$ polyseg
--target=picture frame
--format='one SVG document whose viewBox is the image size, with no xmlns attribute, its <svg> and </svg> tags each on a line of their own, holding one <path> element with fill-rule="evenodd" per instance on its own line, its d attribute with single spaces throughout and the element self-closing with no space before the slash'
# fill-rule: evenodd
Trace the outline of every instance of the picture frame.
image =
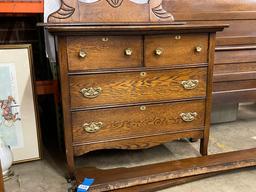
<svg viewBox="0 0 256 192">
<path fill-rule="evenodd" d="M 11 148 L 13 153 L 14 163 L 18 163 L 42 159 L 41 158 L 41 136 L 39 126 L 39 120 L 34 89 L 34 78 L 33 71 L 32 46 L 29 44 L 24 44 L 20 45 L 0 45 L 0 83 L 0 107 L 0 136 Z"/>
</svg>

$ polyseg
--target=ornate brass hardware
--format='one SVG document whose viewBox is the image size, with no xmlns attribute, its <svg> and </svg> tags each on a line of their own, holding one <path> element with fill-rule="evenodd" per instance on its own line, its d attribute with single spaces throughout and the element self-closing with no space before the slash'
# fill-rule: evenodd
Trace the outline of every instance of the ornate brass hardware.
<svg viewBox="0 0 256 192">
<path fill-rule="evenodd" d="M 83 126 L 83 129 L 88 133 L 94 133 L 98 131 L 103 127 L 103 123 L 101 122 L 93 122 L 89 123 L 85 123 Z"/>
<path fill-rule="evenodd" d="M 87 54 L 85 51 L 81 50 L 79 52 L 79 56 L 80 58 L 84 58 L 88 55 Z"/>
<path fill-rule="evenodd" d="M 191 122 L 195 120 L 195 118 L 199 115 L 195 112 L 189 112 L 187 113 L 181 113 L 180 116 L 184 122 Z"/>
<path fill-rule="evenodd" d="M 145 111 L 146 110 L 146 106 L 141 106 L 140 109 L 141 111 Z"/>
<path fill-rule="evenodd" d="M 134 51 L 130 48 L 126 48 L 128 49 L 125 49 L 125 55 L 127 56 L 131 56 L 133 52 Z"/>
<path fill-rule="evenodd" d="M 148 74 L 145 72 L 141 72 L 140 75 L 142 77 L 144 77 Z"/>
<path fill-rule="evenodd" d="M 175 40 L 180 40 L 181 39 L 181 35 L 176 35 L 175 38 Z"/>
<path fill-rule="evenodd" d="M 201 46 L 197 46 L 195 49 L 196 52 L 198 53 L 202 52 L 202 47 Z"/>
<path fill-rule="evenodd" d="M 161 48 L 157 48 L 155 51 L 155 55 L 160 56 L 162 55 L 164 50 Z"/>
<path fill-rule="evenodd" d="M 102 92 L 102 88 L 100 87 L 92 88 L 94 87 L 90 87 L 88 88 L 84 88 L 79 92 L 86 98 L 92 99 L 98 97 Z"/>
<path fill-rule="evenodd" d="M 195 89 L 198 85 L 199 84 L 199 80 L 189 80 L 185 81 L 182 81 L 181 84 L 183 85 L 184 89 L 189 90 Z"/>
</svg>

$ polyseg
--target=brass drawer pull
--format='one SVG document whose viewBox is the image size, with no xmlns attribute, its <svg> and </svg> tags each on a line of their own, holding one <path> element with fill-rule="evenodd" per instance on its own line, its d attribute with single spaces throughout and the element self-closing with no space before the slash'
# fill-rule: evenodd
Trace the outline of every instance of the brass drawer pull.
<svg viewBox="0 0 256 192">
<path fill-rule="evenodd" d="M 197 46 L 195 49 L 196 52 L 198 53 L 202 52 L 202 48 L 203 49 L 201 46 Z"/>
<path fill-rule="evenodd" d="M 187 113 L 181 113 L 180 116 L 184 122 L 191 122 L 195 120 L 195 118 L 199 115 L 195 112 L 189 112 Z"/>
<path fill-rule="evenodd" d="M 157 48 L 155 51 L 155 55 L 160 56 L 163 54 L 164 50 L 161 48 Z"/>
<path fill-rule="evenodd" d="M 102 41 L 105 42 L 109 41 L 109 38 L 108 37 L 104 37 L 103 36 Z"/>
<path fill-rule="evenodd" d="M 83 126 L 83 129 L 88 133 L 94 133 L 98 131 L 103 127 L 103 123 L 101 122 L 93 122 L 89 123 L 85 123 Z"/>
<path fill-rule="evenodd" d="M 146 106 L 141 106 L 140 109 L 141 111 L 145 111 L 146 110 Z"/>
<path fill-rule="evenodd" d="M 81 50 L 79 52 L 79 56 L 80 58 L 84 58 L 87 57 L 87 53 L 85 51 Z"/>
<path fill-rule="evenodd" d="M 185 81 L 182 81 L 181 83 L 184 88 L 184 89 L 189 90 L 195 89 L 198 85 L 199 84 L 199 80 L 189 80 Z"/>
<path fill-rule="evenodd" d="M 131 56 L 133 52 L 134 51 L 130 48 L 126 48 L 128 49 L 125 49 L 125 55 L 127 56 Z"/>
<path fill-rule="evenodd" d="M 102 89 L 101 87 L 97 87 L 95 88 L 92 87 L 88 88 L 84 88 L 79 92 L 86 98 L 92 99 L 97 97 L 102 93 Z"/>
<path fill-rule="evenodd" d="M 176 35 L 175 38 L 175 40 L 180 40 L 181 39 L 181 35 Z"/>
<path fill-rule="evenodd" d="M 147 73 L 145 72 L 141 72 L 140 75 L 142 77 L 146 77 L 147 75 Z"/>
</svg>

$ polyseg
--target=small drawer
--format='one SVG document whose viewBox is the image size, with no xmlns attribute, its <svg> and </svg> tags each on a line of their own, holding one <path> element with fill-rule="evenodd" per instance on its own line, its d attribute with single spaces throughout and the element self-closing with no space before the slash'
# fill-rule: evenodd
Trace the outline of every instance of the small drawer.
<svg viewBox="0 0 256 192">
<path fill-rule="evenodd" d="M 97 106 L 106 105 L 123 104 L 143 102 L 164 101 L 179 99 L 184 99 L 194 97 L 204 97 L 206 94 L 206 84 L 207 68 L 193 68 L 189 69 L 164 70 L 156 71 L 131 72 L 123 73 L 102 74 L 92 75 L 88 75 L 70 76 L 70 84 L 71 106 L 73 108 L 79 108 Z"/>
<path fill-rule="evenodd" d="M 67 38 L 67 50 L 69 70 L 74 71 L 88 70 L 110 68 L 127 68 L 138 67 L 142 65 L 143 49 L 143 44 L 142 37 L 138 36 L 85 36 L 79 37 L 73 36 Z"/>
<path fill-rule="evenodd" d="M 156 135 L 173 132 L 173 133 L 204 129 L 205 103 L 204 101 L 192 101 L 188 102 L 179 102 L 175 103 L 159 104 L 118 108 L 109 109 L 91 110 L 80 112 L 72 112 L 73 143 L 79 144 L 117 139 L 117 140 L 128 139 L 132 137 L 140 137 Z"/>
<path fill-rule="evenodd" d="M 208 51 L 208 34 L 172 34 L 170 35 L 154 35 L 145 37 L 145 65 L 153 67 L 158 66 L 163 66 L 183 64 L 207 63 Z"/>
</svg>

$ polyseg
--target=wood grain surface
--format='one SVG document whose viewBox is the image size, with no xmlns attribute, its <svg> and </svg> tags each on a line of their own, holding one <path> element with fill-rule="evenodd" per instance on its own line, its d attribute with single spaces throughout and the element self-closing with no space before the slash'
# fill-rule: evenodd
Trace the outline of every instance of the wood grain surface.
<svg viewBox="0 0 256 192">
<path fill-rule="evenodd" d="M 215 63 L 217 64 L 234 63 L 243 63 L 252 62 L 256 62 L 256 49 L 249 50 L 245 50 L 241 49 L 243 50 L 236 50 L 218 51 L 216 52 L 216 56 Z"/>
<path fill-rule="evenodd" d="M 108 170 L 101 170 L 93 168 L 88 168 L 80 169 L 76 171 L 77 179 L 78 183 L 81 183 L 85 177 L 96 178 L 95 183 L 90 187 L 91 192 L 102 191 L 109 191 L 111 190 L 129 187 L 137 185 L 148 184 L 160 181 L 169 180 L 180 178 L 183 178 L 205 174 L 214 173 L 224 171 L 228 171 L 241 168 L 248 167 L 256 167 L 256 149 L 251 149 L 249 150 L 245 150 L 212 155 L 201 157 L 197 157 L 174 161 L 167 162 L 151 165 L 147 165 L 139 167 L 127 168 L 120 168 Z"/>
<path fill-rule="evenodd" d="M 74 76 L 70 76 L 70 86 L 71 104 L 72 108 L 81 108 L 91 106 L 95 106 L 111 104 L 124 104 L 142 102 L 147 102 L 177 99 L 182 99 L 196 97 L 204 97 L 206 94 L 206 78 L 207 68 L 192 68 L 190 69 L 178 69 L 174 70 L 152 71 L 145 71 L 141 75 L 141 72 L 125 73 L 100 74 L 96 75 Z M 102 87 L 102 93 L 97 98 L 91 99 L 85 98 L 80 92 L 81 89 L 91 87 Z M 182 81 L 186 81 L 188 80 L 199 80 L 198 87 L 192 90 L 185 90 L 181 83 Z"/>
<path fill-rule="evenodd" d="M 143 40 L 142 36 L 89 36 L 67 37 L 67 50 L 69 66 L 69 71 L 84 70 L 92 69 L 113 68 L 117 68 L 138 67 L 142 66 L 143 58 Z M 132 56 L 125 56 L 125 50 L 129 48 L 132 50 Z M 88 55 L 84 58 L 78 57 L 81 49 Z"/>
<path fill-rule="evenodd" d="M 133 137 L 139 137 L 151 135 L 156 135 L 171 132 L 173 133 L 187 131 L 195 129 L 203 129 L 204 125 L 205 101 L 193 101 L 191 102 L 176 102 L 178 103 L 148 105 L 109 109 L 91 110 L 80 112 L 72 112 L 73 136 L 73 142 L 76 144 L 105 141 L 113 139 L 121 140 Z M 104 127 L 95 133 L 87 133 L 83 128 L 83 124 L 92 122 L 102 122 Z M 179 114 L 183 113 L 187 113 L 190 112 L 195 112 L 198 114 L 194 121 L 190 122 L 184 122 Z M 141 107 L 145 107 L 145 109 L 141 110 Z"/>
<path fill-rule="evenodd" d="M 208 50 L 208 33 L 202 34 L 184 34 L 179 34 L 162 35 L 146 36 L 145 39 L 145 66 L 163 66 L 175 64 L 185 64 L 204 63 L 208 62 L 207 58 Z M 155 50 L 158 48 L 162 49 L 163 53 L 159 56 L 155 54 Z M 196 52 L 196 47 L 199 47 L 203 50 L 200 52 Z"/>
</svg>

